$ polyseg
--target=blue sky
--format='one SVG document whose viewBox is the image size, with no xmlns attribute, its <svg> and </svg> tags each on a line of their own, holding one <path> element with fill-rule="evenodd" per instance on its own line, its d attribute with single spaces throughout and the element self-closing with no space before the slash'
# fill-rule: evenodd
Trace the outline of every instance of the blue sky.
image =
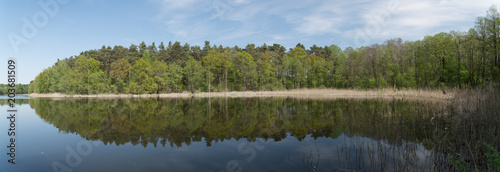
<svg viewBox="0 0 500 172">
<path fill-rule="evenodd" d="M 104 45 L 116 45 L 129 46 L 144 41 L 148 44 L 172 41 L 178 41 L 192 45 L 203 45 L 204 40 L 209 40 L 212 44 L 245 47 L 249 42 L 257 45 L 279 43 L 289 48 L 301 43 L 308 47 L 314 44 L 322 46 L 336 44 L 343 48 L 350 46 L 355 47 L 377 43 L 382 43 L 387 39 L 399 37 L 405 40 L 416 40 L 428 35 L 454 30 L 465 31 L 474 26 L 476 17 L 485 15 L 488 8 L 492 5 L 498 5 L 498 1 L 490 0 L 357 0 L 350 1 L 330 0 L 187 0 L 180 1 L 168 0 L 147 0 L 141 1 L 119 0 L 45 0 L 13 1 L 5 0 L 0 3 L 0 47 L 0 51 L 6 68 L 7 59 L 12 56 L 18 60 L 18 82 L 29 83 L 34 77 L 57 61 L 78 54 L 82 51 L 100 48 Z M 6 72 L 0 72 L 0 83 L 6 83 Z M 41 4 L 51 4 L 46 11 Z M 36 32 L 29 29 L 34 27 Z"/>
</svg>

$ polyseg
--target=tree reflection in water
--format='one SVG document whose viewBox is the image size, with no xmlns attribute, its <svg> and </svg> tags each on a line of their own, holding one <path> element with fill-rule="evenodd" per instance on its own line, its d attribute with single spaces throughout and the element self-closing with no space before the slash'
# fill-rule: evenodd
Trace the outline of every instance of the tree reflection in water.
<svg viewBox="0 0 500 172">
<path fill-rule="evenodd" d="M 189 146 L 193 142 L 206 142 L 207 147 L 216 142 L 232 139 L 243 139 L 253 142 L 258 138 L 278 142 L 289 137 L 308 142 L 309 147 L 290 152 L 286 161 L 291 167 L 300 166 L 305 171 L 314 171 L 318 168 L 316 162 L 320 159 L 329 161 L 329 165 L 323 164 L 334 170 L 385 170 L 446 169 L 450 168 L 440 149 L 450 133 L 449 128 L 452 116 L 449 104 L 423 101 L 409 101 L 397 99 L 352 99 L 316 100 L 281 98 L 204 98 L 172 99 L 104 99 L 93 98 L 79 99 L 38 99 L 29 99 L 31 106 L 41 118 L 57 127 L 61 131 L 78 134 L 88 140 L 99 140 L 106 144 L 122 145 L 128 143 L 147 147 L 148 144 L 175 147 Z M 315 143 L 318 138 L 330 139 L 329 142 Z"/>
</svg>

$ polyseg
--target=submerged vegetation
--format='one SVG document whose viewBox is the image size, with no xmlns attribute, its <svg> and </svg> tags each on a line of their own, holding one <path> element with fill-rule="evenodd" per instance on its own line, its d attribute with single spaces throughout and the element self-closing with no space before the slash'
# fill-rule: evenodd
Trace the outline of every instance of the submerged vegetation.
<svg viewBox="0 0 500 172">
<path fill-rule="evenodd" d="M 356 48 L 350 47 L 343 49 L 335 45 L 321 47 L 314 45 L 308 49 L 300 43 L 295 47 L 288 50 L 279 44 L 257 46 L 249 43 L 244 49 L 237 46 L 227 47 L 212 45 L 206 40 L 204 47 L 168 42 L 167 46 L 162 42 L 157 46 L 154 42 L 148 46 L 143 42 L 138 46 L 133 44 L 129 47 L 117 46 L 104 46 L 100 49 L 86 51 L 77 56 L 57 61 L 53 66 L 40 73 L 30 85 L 29 92 L 34 93 L 97 94 L 104 93 L 130 93 L 134 94 L 178 92 L 186 91 L 197 92 L 205 92 L 275 90 L 309 88 L 358 88 L 362 89 L 375 88 L 415 88 L 472 87 L 500 81 L 500 16 L 495 6 L 491 6 L 485 17 L 478 17 L 475 27 L 465 32 L 459 31 L 444 32 L 416 41 L 403 42 L 400 38 L 388 40 L 384 43 Z"/>
</svg>

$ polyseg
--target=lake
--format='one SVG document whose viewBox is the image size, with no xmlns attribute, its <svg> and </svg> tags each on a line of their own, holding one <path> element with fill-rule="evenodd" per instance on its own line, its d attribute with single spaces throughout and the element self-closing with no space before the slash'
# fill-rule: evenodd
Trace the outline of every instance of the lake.
<svg viewBox="0 0 500 172">
<path fill-rule="evenodd" d="M 121 99 L 78 98 L 68 99 L 33 98 L 17 101 L 16 136 L 16 165 L 7 164 L 8 155 L 2 153 L 0 171 L 208 171 L 359 171 L 416 171 L 445 170 L 450 168 L 445 154 L 449 151 L 445 145 L 451 143 L 453 112 L 446 101 L 437 101 L 407 100 L 394 98 L 374 99 L 344 99 L 322 100 L 279 98 L 184 98 L 162 99 L 151 98 Z M 4 153 L 8 151 L 9 140 L 7 136 L 9 121 L 2 116 L 1 145 Z M 8 107 L 5 100 L 1 108 L 3 113 Z"/>
</svg>

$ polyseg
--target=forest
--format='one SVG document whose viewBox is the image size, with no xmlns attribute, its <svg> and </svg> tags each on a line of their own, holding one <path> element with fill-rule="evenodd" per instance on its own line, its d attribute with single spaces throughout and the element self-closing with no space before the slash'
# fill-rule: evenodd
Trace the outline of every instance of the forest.
<svg viewBox="0 0 500 172">
<path fill-rule="evenodd" d="M 322 46 L 314 45 L 308 48 L 299 42 L 294 48 L 287 48 L 279 44 L 257 46 L 249 43 L 246 47 L 213 45 L 206 41 L 203 47 L 196 45 L 192 46 L 187 43 L 173 42 L 147 45 L 143 42 L 138 45 L 131 44 L 128 48 L 119 45 L 112 47 L 103 45 L 101 49 L 83 51 L 79 55 L 56 61 L 54 65 L 44 70 L 30 83 L 29 93 L 99 94 L 104 93 L 148 94 L 190 91 L 191 92 L 211 92 L 275 90 L 311 88 L 342 88 L 373 89 L 382 88 L 405 89 L 471 88 L 500 81 L 500 16 L 495 6 L 491 6 L 486 16 L 478 17 L 473 28 L 466 31 L 451 31 L 425 36 L 422 40 L 412 41 L 404 41 L 400 38 L 390 39 L 381 44 L 375 44 L 358 48 L 348 47 L 342 50 L 338 45 Z"/>
<path fill-rule="evenodd" d="M 14 88 L 16 92 L 16 94 L 27 94 L 28 92 L 29 85 L 27 84 L 23 84 L 17 83 Z M 9 89 L 11 89 L 8 84 L 0 84 L 0 95 L 8 95 L 9 93 Z"/>
</svg>

